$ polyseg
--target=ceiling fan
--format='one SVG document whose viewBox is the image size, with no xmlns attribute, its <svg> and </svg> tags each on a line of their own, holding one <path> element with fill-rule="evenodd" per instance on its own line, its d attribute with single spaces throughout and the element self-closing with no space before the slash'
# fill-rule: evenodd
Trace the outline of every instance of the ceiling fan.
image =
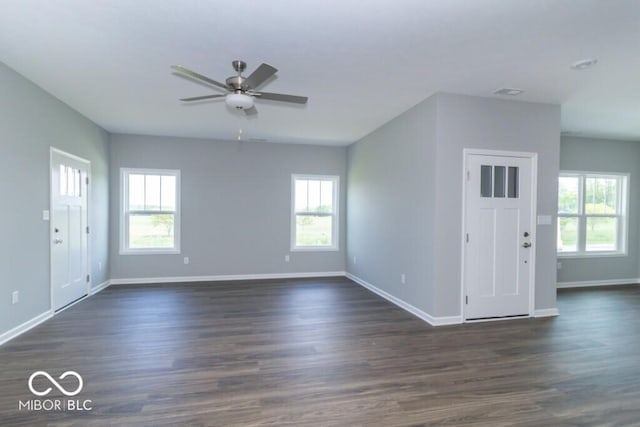
<svg viewBox="0 0 640 427">
<path fill-rule="evenodd" d="M 220 98 L 224 97 L 227 105 L 235 109 L 244 111 L 246 115 L 253 115 L 257 113 L 254 103 L 255 99 L 262 99 L 287 102 L 301 104 L 306 104 L 308 98 L 304 96 L 298 96 L 278 93 L 260 92 L 256 90 L 276 73 L 277 69 L 265 63 L 261 64 L 252 74 L 247 77 L 242 76 L 242 72 L 246 69 L 246 63 L 240 60 L 236 60 L 231 63 L 238 75 L 227 78 L 224 83 L 219 82 L 210 78 L 179 65 L 172 65 L 172 69 L 191 78 L 198 80 L 219 88 L 226 90 L 228 94 L 216 94 L 179 99 L 184 102 L 189 102 Z"/>
</svg>

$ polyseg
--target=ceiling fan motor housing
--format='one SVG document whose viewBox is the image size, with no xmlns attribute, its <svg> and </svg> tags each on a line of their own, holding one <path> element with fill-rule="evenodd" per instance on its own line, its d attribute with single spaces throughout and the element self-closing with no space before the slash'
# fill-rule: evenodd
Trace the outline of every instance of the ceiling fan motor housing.
<svg viewBox="0 0 640 427">
<path fill-rule="evenodd" d="M 241 91 L 243 92 L 249 89 L 246 83 L 246 78 L 242 76 L 238 75 L 239 76 L 234 76 L 227 78 L 225 82 L 227 86 L 231 89 L 235 91 Z"/>
</svg>

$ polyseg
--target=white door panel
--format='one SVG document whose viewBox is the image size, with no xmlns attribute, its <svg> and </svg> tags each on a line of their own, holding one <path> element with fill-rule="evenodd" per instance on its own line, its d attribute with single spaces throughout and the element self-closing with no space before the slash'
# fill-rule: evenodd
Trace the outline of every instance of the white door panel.
<svg viewBox="0 0 640 427">
<path fill-rule="evenodd" d="M 56 268 L 52 268 L 52 283 L 54 287 L 60 288 L 68 286 L 68 269 L 63 267 L 69 264 L 68 260 L 69 256 L 67 234 L 68 236 L 68 211 L 67 207 L 57 207 L 52 213 L 51 218 L 56 218 L 54 227 L 52 251 L 52 260 L 55 260 Z"/>
<path fill-rule="evenodd" d="M 56 150 L 51 151 L 51 201 L 52 205 L 51 216 L 51 292 L 53 309 L 57 310 L 82 297 L 88 293 L 88 239 L 87 230 L 88 218 L 87 211 L 88 187 L 87 183 L 88 169 L 88 162 L 80 160 L 72 156 L 68 156 Z"/>
<path fill-rule="evenodd" d="M 533 243 L 532 221 L 533 216 L 532 159 L 527 157 L 479 154 L 467 154 L 465 161 L 466 169 L 465 208 L 464 279 L 464 316 L 466 320 L 512 316 L 529 315 L 531 298 L 530 292 L 533 263 L 532 249 L 524 245 Z"/>
<path fill-rule="evenodd" d="M 84 281 L 86 276 L 86 261 L 84 255 L 86 249 L 83 238 L 86 234 L 82 226 L 83 222 L 82 215 L 82 206 L 69 206 L 69 282 L 76 283 Z"/>
</svg>

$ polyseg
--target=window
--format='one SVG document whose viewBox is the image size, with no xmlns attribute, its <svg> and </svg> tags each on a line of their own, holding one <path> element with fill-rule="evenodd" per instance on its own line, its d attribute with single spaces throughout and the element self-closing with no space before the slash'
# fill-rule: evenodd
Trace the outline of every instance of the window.
<svg viewBox="0 0 640 427">
<path fill-rule="evenodd" d="M 292 175 L 292 235 L 291 250 L 338 250 L 338 202 L 339 176 Z"/>
<path fill-rule="evenodd" d="M 174 253 L 180 253 L 179 189 L 180 185 L 180 172 L 175 170 L 121 169 L 122 201 L 120 228 L 120 253 L 129 254 Z"/>
<path fill-rule="evenodd" d="M 559 176 L 558 199 L 558 254 L 576 256 L 594 256 L 626 254 L 627 214 L 627 175 L 603 173 L 563 172 Z"/>
<path fill-rule="evenodd" d="M 59 169 L 60 177 L 59 181 L 60 181 L 59 195 L 61 196 L 82 197 L 81 190 L 82 187 L 81 182 L 81 178 L 82 174 L 80 169 L 77 169 L 66 165 L 60 164 Z"/>
<path fill-rule="evenodd" d="M 480 184 L 480 195 L 484 198 L 510 198 L 515 199 L 519 198 L 519 167 L 508 166 L 503 166 L 481 165 Z"/>
</svg>

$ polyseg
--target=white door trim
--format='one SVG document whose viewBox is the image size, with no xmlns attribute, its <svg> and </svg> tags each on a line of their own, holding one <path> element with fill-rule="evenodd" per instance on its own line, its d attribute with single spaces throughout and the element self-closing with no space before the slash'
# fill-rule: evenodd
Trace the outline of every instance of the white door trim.
<svg viewBox="0 0 640 427">
<path fill-rule="evenodd" d="M 91 169 L 91 162 L 86 159 L 51 146 L 50 147 L 49 178 L 50 178 L 49 187 L 50 196 L 49 205 L 50 218 L 49 223 L 49 253 L 50 269 L 49 273 L 50 307 L 51 312 L 54 312 L 53 291 L 53 241 L 52 237 L 54 233 L 53 217 L 54 211 L 54 195 L 52 171 L 54 154 L 61 155 L 80 162 L 86 165 L 87 175 L 88 181 L 86 194 L 87 198 L 87 225 L 91 231 L 90 223 L 89 219 L 91 210 L 91 186 L 92 182 Z M 86 283 L 87 289 L 87 296 L 90 295 L 91 285 L 93 278 L 91 267 L 91 234 L 87 239 L 87 273 L 91 279 Z"/>
<path fill-rule="evenodd" d="M 533 318 L 535 310 L 535 275 L 537 244 L 536 240 L 537 234 L 536 222 L 537 214 L 537 164 L 538 154 L 534 152 L 528 152 L 464 148 L 463 153 L 462 184 L 462 222 L 461 226 L 462 232 L 460 238 L 461 246 L 460 305 L 460 312 L 463 323 L 467 322 L 465 315 L 465 260 L 465 237 L 467 232 L 466 225 L 467 206 L 466 205 L 467 188 L 466 181 L 466 173 L 468 165 L 468 157 L 471 155 L 481 155 L 505 157 L 514 157 L 530 159 L 531 163 L 531 203 L 530 230 L 535 230 L 531 240 L 534 249 L 531 253 L 530 258 L 531 265 L 530 269 L 529 304 L 529 311 L 528 316 Z"/>
</svg>

